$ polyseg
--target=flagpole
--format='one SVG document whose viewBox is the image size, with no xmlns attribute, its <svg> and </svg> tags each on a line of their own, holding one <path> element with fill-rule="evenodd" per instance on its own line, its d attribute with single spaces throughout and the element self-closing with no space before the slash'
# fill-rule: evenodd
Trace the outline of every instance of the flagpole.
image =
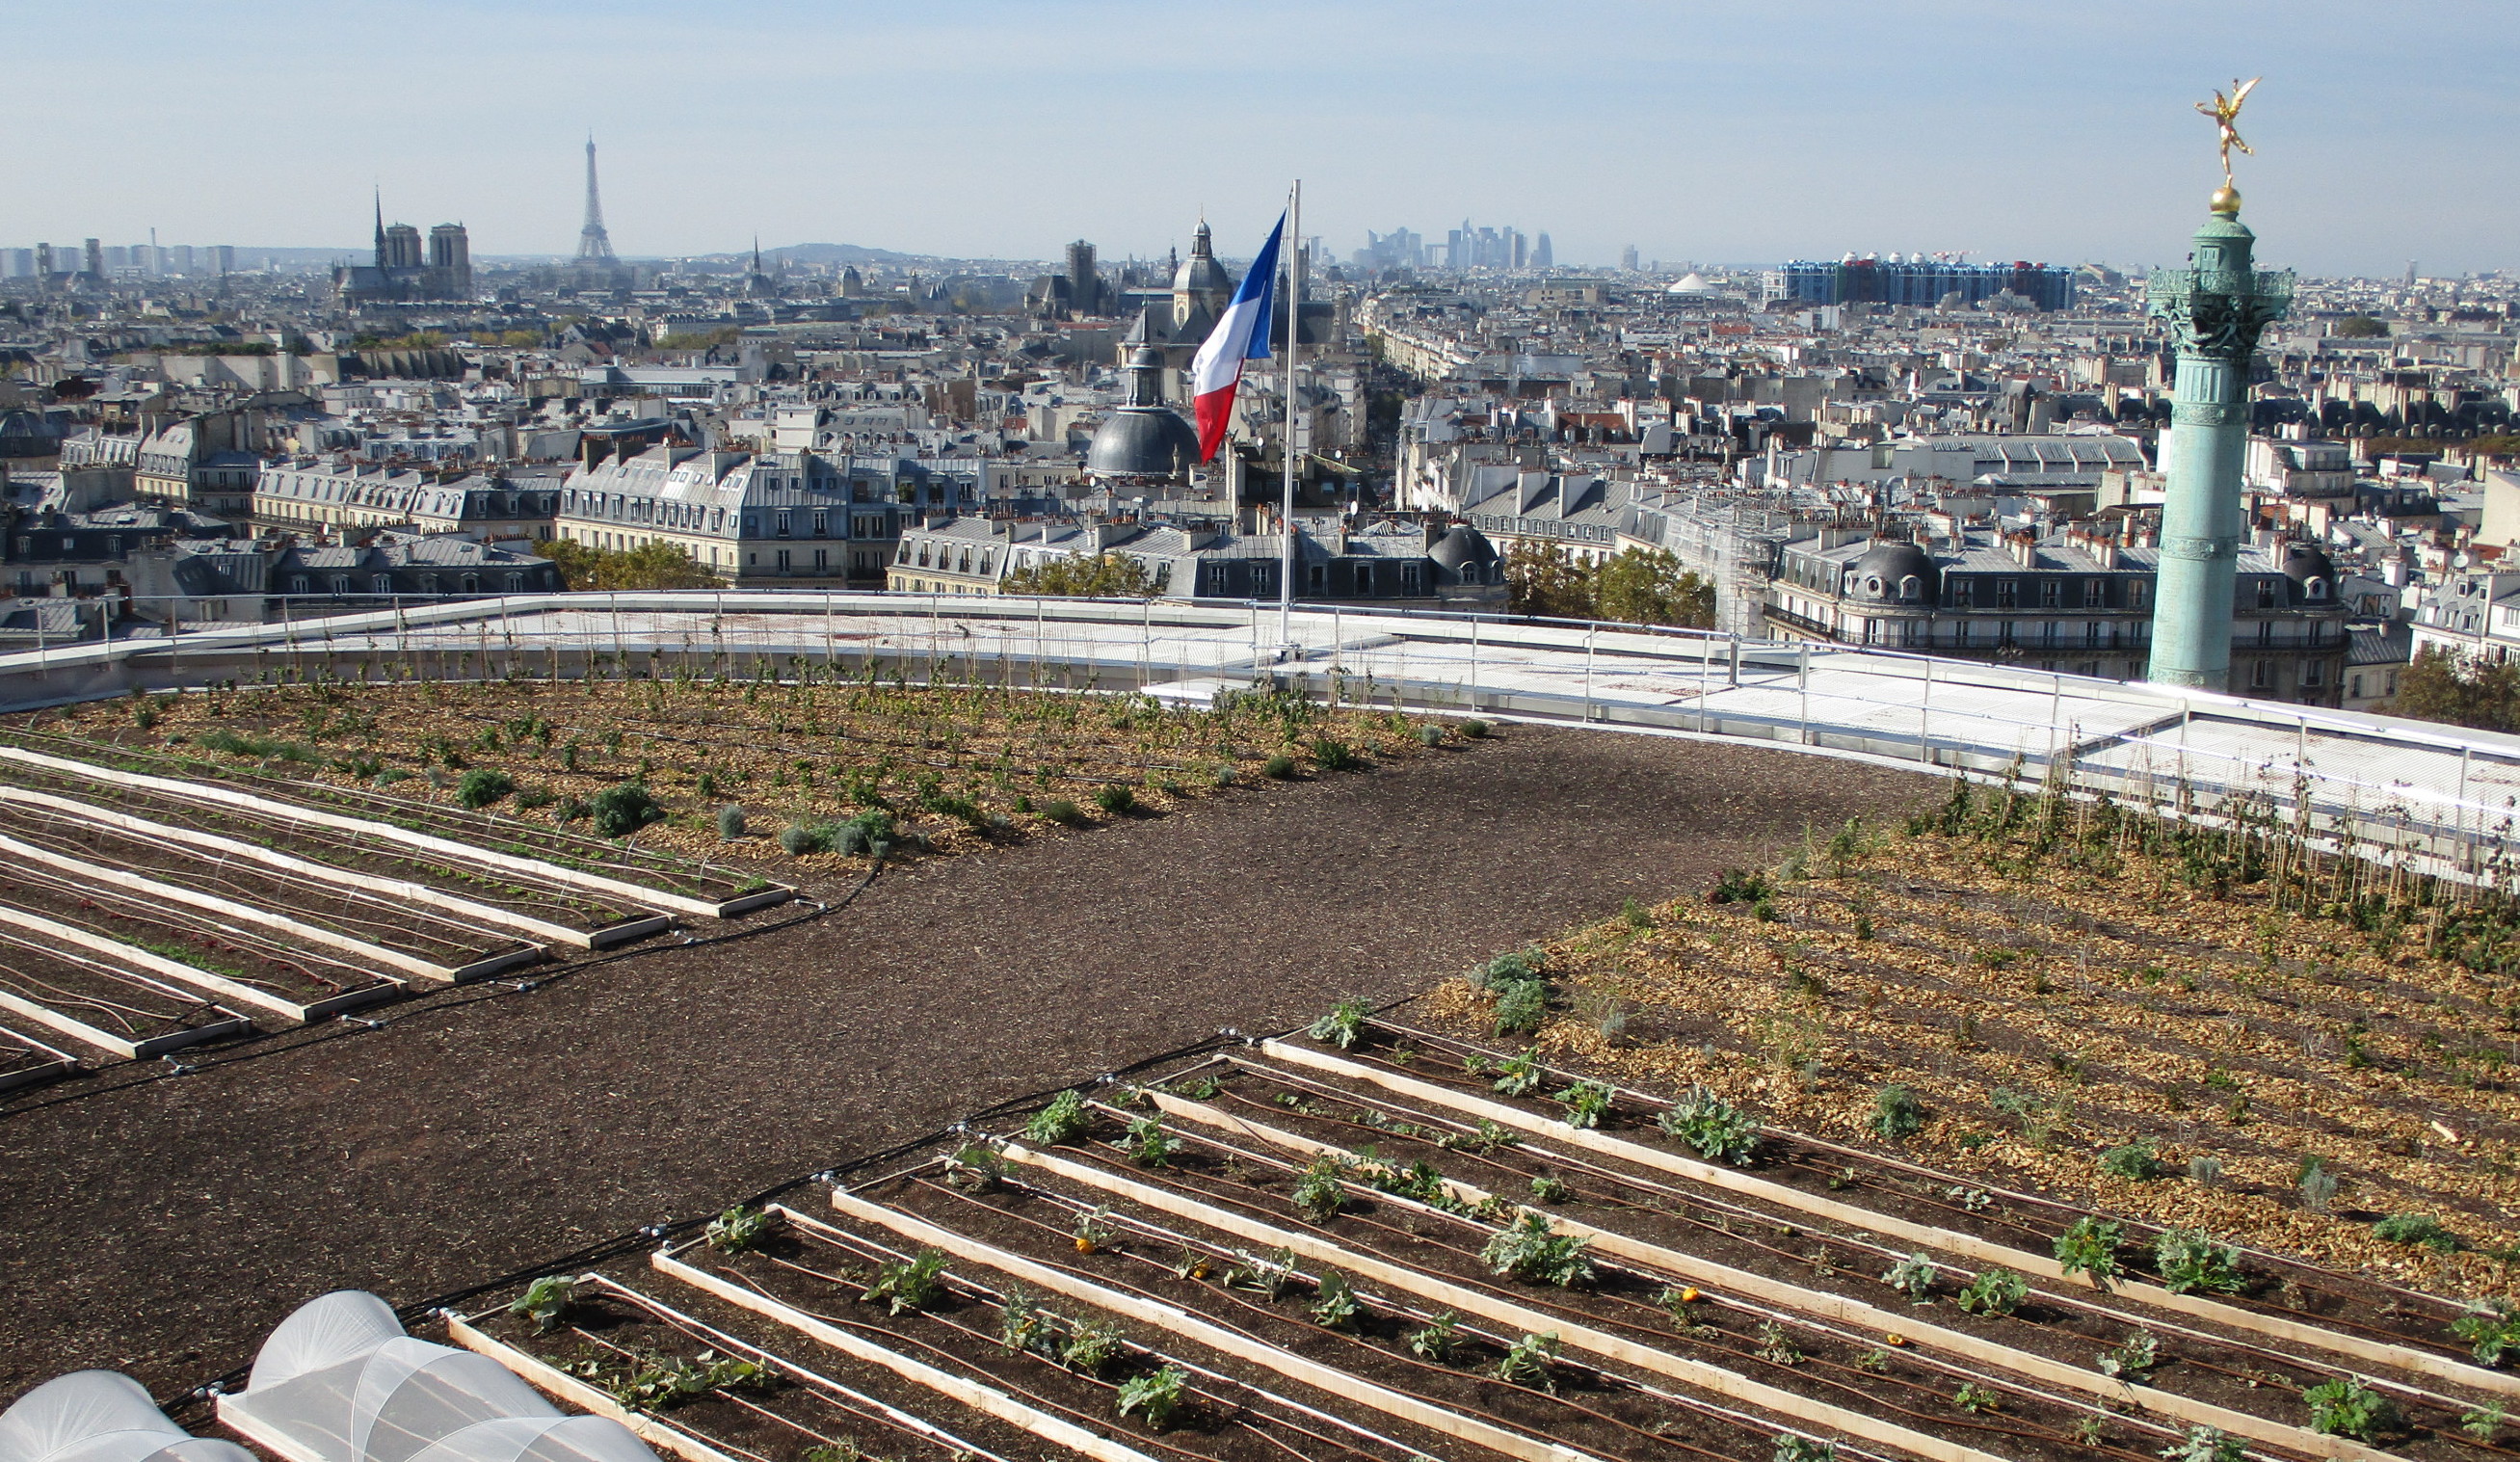
<svg viewBox="0 0 2520 1462">
<path fill-rule="evenodd" d="M 1295 500 L 1296 364 L 1301 284 L 1300 180 L 1295 180 L 1290 188 L 1286 259 L 1288 324 L 1285 341 L 1286 369 L 1285 388 L 1286 414 L 1282 446 L 1284 464 L 1282 520 L 1282 571 L 1279 644 L 1291 650 L 1291 612 L 1292 586 L 1297 565 L 1294 522 Z"/>
</svg>

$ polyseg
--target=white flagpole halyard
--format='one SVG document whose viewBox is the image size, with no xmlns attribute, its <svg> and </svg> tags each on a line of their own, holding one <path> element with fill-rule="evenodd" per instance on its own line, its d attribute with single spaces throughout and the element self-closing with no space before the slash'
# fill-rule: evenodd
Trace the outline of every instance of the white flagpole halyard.
<svg viewBox="0 0 2520 1462">
<path fill-rule="evenodd" d="M 1296 477 L 1296 363 L 1301 281 L 1300 179 L 1290 186 L 1286 236 L 1283 242 L 1288 325 L 1285 340 L 1285 418 L 1282 449 L 1284 468 L 1282 518 L 1282 571 L 1279 644 L 1291 652 L 1291 591 L 1297 565 L 1294 519 Z"/>
</svg>

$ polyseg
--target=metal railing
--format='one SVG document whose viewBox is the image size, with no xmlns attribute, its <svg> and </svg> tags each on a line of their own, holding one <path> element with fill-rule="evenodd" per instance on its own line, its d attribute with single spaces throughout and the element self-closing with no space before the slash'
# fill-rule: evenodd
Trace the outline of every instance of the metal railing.
<svg viewBox="0 0 2520 1462">
<path fill-rule="evenodd" d="M 1276 605 L 1199 601 L 1108 601 L 794 590 L 547 594 L 418 603 L 0 652 L 0 709 L 230 682 L 716 673 L 792 675 L 802 668 L 1203 698 L 1220 688 L 1266 682 L 1324 697 L 1399 708 L 1561 721 L 1639 731 L 1753 741 L 1983 777 L 2059 778 L 2073 792 L 2209 814 L 2242 798 L 2318 841 L 2393 850 L 2470 880 L 2507 882 L 2520 797 L 2520 737 L 1885 649 L 1748 639 L 1717 632 L 1440 611 L 1299 607 L 1290 645 L 1278 645 Z"/>
</svg>

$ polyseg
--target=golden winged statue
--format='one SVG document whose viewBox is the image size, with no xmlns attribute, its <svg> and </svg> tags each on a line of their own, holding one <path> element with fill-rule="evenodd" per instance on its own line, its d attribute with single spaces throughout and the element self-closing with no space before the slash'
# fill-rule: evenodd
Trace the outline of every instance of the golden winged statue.
<svg viewBox="0 0 2520 1462">
<path fill-rule="evenodd" d="M 2254 156 L 2254 152 L 2235 130 L 2234 122 L 2251 91 L 2264 78 L 2256 77 L 2244 82 L 2234 79 L 2232 91 L 2228 98 L 2218 89 L 2212 101 L 2193 104 L 2199 113 L 2214 119 L 2218 125 L 2221 157 L 2227 191 L 2233 188 L 2230 159 L 2231 150 L 2235 147 L 2243 154 Z"/>
</svg>

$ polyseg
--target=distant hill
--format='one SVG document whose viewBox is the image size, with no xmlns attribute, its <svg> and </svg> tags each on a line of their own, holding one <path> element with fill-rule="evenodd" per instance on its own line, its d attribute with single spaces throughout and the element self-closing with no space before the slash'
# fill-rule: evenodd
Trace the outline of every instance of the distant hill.
<svg viewBox="0 0 2520 1462">
<path fill-rule="evenodd" d="M 763 251 L 764 259 L 782 258 L 794 263 L 825 265 L 876 263 L 904 264 L 923 261 L 929 256 L 905 253 L 846 244 L 805 243 Z"/>
</svg>

